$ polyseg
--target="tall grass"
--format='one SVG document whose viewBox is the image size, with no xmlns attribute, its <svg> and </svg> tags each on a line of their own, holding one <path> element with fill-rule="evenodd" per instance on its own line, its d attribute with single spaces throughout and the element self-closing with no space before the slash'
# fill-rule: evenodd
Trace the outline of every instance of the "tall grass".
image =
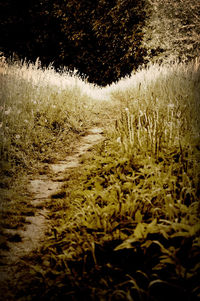
<svg viewBox="0 0 200 301">
<path fill-rule="evenodd" d="M 198 280 L 199 276 L 200 233 L 199 204 L 200 189 L 199 182 L 200 171 L 199 166 L 199 95 L 200 75 L 199 62 L 195 61 L 187 65 L 181 64 L 159 66 L 155 65 L 137 72 L 131 78 L 122 80 L 106 89 L 112 100 L 121 106 L 121 115 L 117 117 L 114 125 L 107 135 L 107 140 L 97 148 L 95 157 L 85 157 L 85 163 L 88 167 L 73 176 L 66 186 L 67 197 L 51 204 L 53 234 L 43 247 L 40 254 L 32 259 L 35 278 L 39 280 L 33 294 L 37 295 L 39 286 L 41 298 L 55 300 L 66 298 L 70 300 L 180 300 L 198 300 L 200 289 Z"/>
<path fill-rule="evenodd" d="M 28 169 L 35 164 L 35 160 L 47 160 L 58 148 L 62 149 L 65 142 L 65 153 L 67 152 L 70 144 L 73 140 L 75 135 L 82 133 L 96 121 L 95 115 L 99 107 L 99 101 L 94 102 L 100 98 L 101 90 L 81 79 L 74 73 L 64 72 L 60 73 L 56 72 L 52 66 L 46 69 L 42 69 L 38 60 L 33 64 L 25 62 L 15 62 L 7 63 L 2 56 L 0 68 L 0 83 L 1 87 L 0 104 L 0 146 L 1 162 L 8 162 L 15 166 L 23 166 Z"/>
<path fill-rule="evenodd" d="M 27 194 L 26 188 L 27 182 L 27 174 L 34 175 L 38 173 L 44 173 L 43 165 L 53 162 L 63 160 L 71 151 L 76 139 L 87 131 L 87 129 L 99 123 L 99 114 L 105 115 L 101 108 L 107 103 L 106 96 L 102 94 L 102 90 L 86 82 L 86 79 L 79 78 L 76 72 L 68 72 L 64 70 L 57 73 L 52 66 L 45 68 L 41 68 L 39 59 L 34 64 L 25 61 L 21 62 L 12 60 L 7 61 L 1 53 L 0 58 L 0 195 L 1 201 L 0 208 L 0 219 L 1 225 L 10 228 L 17 228 L 25 222 L 23 214 L 34 214 L 26 197 L 21 197 Z M 0 236 L 0 246 L 2 240 Z"/>
<path fill-rule="evenodd" d="M 120 112 L 107 130 L 107 139 L 96 148 L 96 154 L 85 155 L 83 167 L 68 176 L 69 180 L 65 185 L 66 197 L 54 200 L 49 204 L 52 235 L 44 244 L 39 253 L 29 258 L 34 279 L 32 283 L 28 280 L 29 290 L 25 289 L 24 278 L 18 281 L 18 296 L 25 300 L 40 296 L 41 300 L 129 300 L 198 300 L 200 292 L 199 280 L 200 230 L 199 206 L 200 188 L 199 180 L 200 176 L 199 102 L 200 94 L 200 70 L 199 59 L 188 64 L 160 65 L 152 65 L 102 90 L 92 90 L 99 95 L 108 95 L 112 106 L 109 113 Z M 85 105 L 98 111 L 97 102 L 82 93 L 82 87 L 70 85 L 62 89 L 52 84 L 52 77 L 63 79 L 62 75 L 55 75 L 51 69 L 45 71 L 28 65 L 11 67 L 21 72 L 24 67 L 27 73 L 30 67 L 41 77 L 36 86 L 19 76 L 12 77 L 7 70 L 3 76 L 4 84 L 10 82 L 15 87 L 9 97 L 9 93 L 5 93 L 8 100 L 2 104 L 2 127 L 5 131 L 5 125 L 19 123 L 15 116 L 22 116 L 21 120 L 29 120 L 30 131 L 18 126 L 9 133 L 10 144 L 4 144 L 4 151 L 20 143 L 16 135 L 22 136 L 27 143 L 27 152 L 32 144 L 32 150 L 37 150 L 37 142 L 41 148 L 36 154 L 41 154 L 48 143 L 49 135 L 38 133 L 46 133 L 46 128 L 56 134 L 49 137 L 56 137 L 55 145 L 65 133 L 81 130 L 88 126 L 88 119 L 92 123 L 95 115 L 93 110 L 84 110 Z M 51 80 L 46 84 L 44 74 L 50 74 Z M 22 106 L 18 104 L 22 99 L 24 112 L 16 113 Z M 102 110 L 108 108 L 100 102 Z"/>
<path fill-rule="evenodd" d="M 200 112 L 199 101 L 200 103 L 199 59 L 187 65 L 183 64 L 165 65 L 164 66 L 154 65 L 145 70 L 142 70 L 130 78 L 121 81 L 116 85 L 114 85 L 111 91 L 111 99 L 121 99 L 122 104 L 126 104 L 126 108 L 122 112 L 121 121 L 116 123 L 117 132 L 124 144 L 128 149 L 135 147 L 136 149 L 154 154 L 158 157 L 167 147 L 168 151 L 172 148 L 180 149 L 184 146 L 192 147 L 191 145 L 199 143 L 199 120 Z"/>
</svg>

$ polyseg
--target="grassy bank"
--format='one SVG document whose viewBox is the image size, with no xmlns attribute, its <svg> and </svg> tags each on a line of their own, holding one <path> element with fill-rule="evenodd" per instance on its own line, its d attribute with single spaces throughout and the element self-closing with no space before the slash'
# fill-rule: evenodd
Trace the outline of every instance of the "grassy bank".
<svg viewBox="0 0 200 301">
<path fill-rule="evenodd" d="M 101 89 L 98 89 L 93 85 L 88 84 L 86 80 L 80 79 L 76 73 L 64 71 L 57 73 L 52 66 L 42 69 L 38 60 L 33 64 L 25 62 L 6 61 L 1 55 L 0 66 L 0 192 L 1 202 L 0 219 L 2 227 L 15 229 L 23 226 L 26 215 L 34 214 L 33 210 L 29 204 L 27 189 L 27 175 L 33 175 L 44 172 L 45 164 L 52 163 L 64 158 L 69 154 L 76 139 L 85 133 L 87 129 L 95 125 L 99 122 L 99 114 L 107 115 L 100 108 L 105 104 Z M 4 234 L 0 240 L 0 244 L 4 249 L 6 246 Z"/>
<path fill-rule="evenodd" d="M 94 116 L 97 112 L 98 103 L 94 101 L 94 96 L 98 97 L 94 86 L 88 84 L 74 74 L 70 74 L 66 72 L 60 73 L 56 73 L 52 67 L 45 69 L 41 69 L 38 60 L 35 64 L 21 63 L 13 63 L 9 64 L 2 60 L 0 69 L 1 83 L 0 118 L 1 141 L 0 150 L 2 160 L 7 162 L 13 166 L 19 166 L 28 168 L 33 167 L 38 160 L 42 161 L 50 159 L 57 148 L 63 148 L 63 141 L 65 144 L 65 152 L 68 151 L 67 145 L 72 141 L 71 136 L 82 133 L 96 121 Z"/>
<path fill-rule="evenodd" d="M 200 188 L 199 183 L 200 169 L 199 165 L 200 153 L 199 124 L 200 76 L 199 61 L 197 60 L 187 65 L 179 64 L 159 66 L 153 65 L 134 74 L 129 78 L 120 81 L 104 89 L 113 105 L 121 112 L 113 118 L 113 124 L 107 129 L 105 141 L 96 148 L 95 152 L 84 157 L 82 168 L 68 175 L 68 181 L 65 185 L 66 197 L 53 199 L 49 206 L 52 229 L 52 236 L 45 242 L 40 251 L 23 260 L 31 269 L 17 284 L 17 299 L 22 300 L 122 300 L 198 300 L 200 295 L 199 276 L 200 242 L 199 238 L 200 228 L 200 209 L 199 204 Z M 66 129 L 71 127 L 79 132 L 85 125 L 86 118 L 94 122 L 92 110 L 85 110 L 81 127 L 77 120 L 83 117 L 78 108 L 84 104 L 93 107 L 94 102 L 82 96 L 74 97 L 78 91 L 76 87 L 73 93 L 65 89 L 54 99 L 53 92 L 40 107 L 37 117 L 33 120 L 32 126 L 49 123 L 48 129 L 52 127 L 51 119 L 47 119 L 50 104 L 56 108 L 55 120 Z M 66 108 L 63 100 L 76 122 L 66 116 Z M 41 140 L 44 148 L 48 145 L 45 134 Z M 31 99 L 38 99 L 34 94 L 34 89 Z M 14 135 L 23 135 L 16 131 Z M 63 96 L 70 92 L 69 97 Z M 101 110 L 107 108 L 102 105 Z M 44 155 L 49 154 L 46 149 Z M 99 107 L 95 107 L 96 113 Z"/>
<path fill-rule="evenodd" d="M 41 300 L 120 300 L 198 300 L 200 292 L 199 279 L 199 260 L 200 256 L 199 179 L 200 172 L 199 167 L 200 152 L 199 137 L 199 104 L 200 72 L 198 60 L 188 65 L 152 66 L 135 74 L 130 78 L 108 87 L 112 101 L 121 106 L 121 115 L 117 116 L 114 126 L 107 133 L 107 139 L 96 149 L 96 153 L 83 158 L 83 168 L 70 176 L 66 186 L 66 198 L 53 200 L 50 208 L 52 213 L 53 227 L 52 236 L 42 248 L 40 253 L 26 259 L 32 266 L 31 270 L 34 274 L 34 280 L 30 294 L 34 300 L 39 295 Z M 23 281 L 18 297 L 27 299 Z"/>
</svg>

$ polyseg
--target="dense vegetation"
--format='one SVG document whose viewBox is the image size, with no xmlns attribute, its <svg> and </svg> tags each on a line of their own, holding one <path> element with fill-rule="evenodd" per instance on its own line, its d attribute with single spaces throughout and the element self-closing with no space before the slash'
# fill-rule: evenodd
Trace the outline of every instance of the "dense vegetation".
<svg viewBox="0 0 200 301">
<path fill-rule="evenodd" d="M 144 0 L 140 1 L 136 0 L 116 1 L 91 1 L 85 0 L 79 1 L 75 0 L 65 1 L 27 1 L 25 4 L 11 0 L 1 4 L 2 20 L 2 50 L 8 54 L 14 52 L 20 57 L 35 60 L 39 56 L 43 64 L 53 62 L 57 67 L 66 66 L 72 70 L 75 68 L 88 77 L 89 81 L 104 85 L 110 83 L 127 74 L 129 74 L 143 62 L 143 54 L 146 52 L 141 48 L 142 36 L 142 28 L 144 24 L 146 16 L 145 9 L 146 4 Z"/>
<path fill-rule="evenodd" d="M 41 248 L 23 259 L 18 266 L 22 276 L 5 284 L 4 292 L 12 300 L 91 300 L 166 301 L 171 300 L 198 301 L 200 296 L 200 201 L 200 139 L 199 135 L 200 115 L 200 83 L 199 40 L 200 28 L 198 13 L 200 5 L 198 0 L 134 1 L 74 1 L 28 1 L 24 4 L 10 0 L 0 5 L 4 14 L 2 23 L 3 51 L 14 51 L 20 56 L 34 59 L 40 55 L 42 63 L 38 60 L 34 63 L 9 61 L 2 55 L 0 63 L 0 125 L 1 209 L 0 250 L 8 249 L 7 240 L 14 241 L 5 230 L 23 228 L 28 215 L 34 215 L 34 208 L 30 205 L 26 187 L 27 174 L 44 174 L 45 164 L 61 159 L 69 153 L 73 143 L 92 126 L 98 125 L 104 128 L 104 141 L 82 158 L 82 167 L 66 174 L 67 181 L 63 187 L 63 192 L 53 196 L 47 206 L 52 232 L 48 234 Z M 72 69 L 77 68 L 88 76 L 90 81 L 105 85 L 131 72 L 131 76 L 103 88 L 90 84 L 75 72 L 63 70 L 58 73 L 53 67 L 42 68 L 53 59 L 58 66 L 63 65 Z"/>
<path fill-rule="evenodd" d="M 76 192 L 71 190 L 71 183 L 68 184 L 68 197 L 63 200 L 63 206 L 59 212 L 56 204 L 53 215 L 57 220 L 57 234 L 42 251 L 44 267 L 41 269 L 41 260 L 35 275 L 47 277 L 45 296 L 53 295 L 53 300 L 68 296 L 72 300 L 95 300 L 197 300 L 199 295 L 199 256 L 200 252 L 199 237 L 200 230 L 199 209 L 199 174 L 199 93 L 200 83 L 199 64 L 195 65 L 186 66 L 182 65 L 166 68 L 156 66 L 133 76 L 129 83 L 125 81 L 111 91 L 113 101 L 121 100 L 121 117 L 116 121 L 115 130 L 108 136 L 109 140 L 100 147 L 95 158 L 91 158 L 88 169 L 81 178 L 81 184 Z M 56 279 L 56 287 L 52 284 L 52 279 Z"/>
<path fill-rule="evenodd" d="M 76 0 L 61 1 L 33 0 L 25 2 L 21 1 L 7 0 L 0 3 L 1 19 L 1 50 L 8 56 L 14 52 L 20 58 L 34 61 L 39 57 L 44 67 L 53 62 L 57 68 L 64 66 L 71 70 L 76 69 L 87 76 L 90 82 L 94 82 L 100 85 L 109 84 L 126 75 L 130 75 L 132 71 L 154 59 L 175 58 L 194 58 L 199 52 L 200 29 L 199 19 L 200 5 L 198 0 L 177 1 L 171 0 L 164 1 L 150 0 L 123 0 L 108 1 L 100 0 L 96 1 L 84 0 L 80 1 Z"/>
<path fill-rule="evenodd" d="M 15 212 L 19 212 L 19 204 L 17 207 L 14 199 L 11 203 L 13 193 L 11 188 L 16 189 L 23 189 L 23 187 L 19 188 L 16 184 L 16 180 L 21 178 L 24 174 L 38 172 L 39 166 L 66 156 L 75 140 L 89 128 L 98 121 L 98 115 L 102 110 L 103 99 L 99 103 L 99 99 L 95 100 L 94 95 L 98 96 L 99 89 L 83 81 L 75 75 L 67 73 L 59 74 L 51 67 L 42 71 L 39 60 L 34 65 L 25 63 L 16 62 L 11 65 L 7 63 L 4 57 L 1 57 L 0 68 L 0 154 L 0 175 L 1 213 L 0 224 L 7 223 L 6 219 L 8 212 L 8 207 L 13 216 L 12 223 L 12 227 L 16 227 L 15 216 Z M 4 208 L 7 212 L 4 216 Z"/>
<path fill-rule="evenodd" d="M 199 179 L 200 174 L 199 165 L 199 101 L 200 77 L 199 60 L 187 64 L 177 64 L 169 66 L 153 65 L 111 86 L 100 90 L 66 74 L 58 75 L 53 69 L 42 70 L 37 66 L 9 66 L 5 64 L 2 75 L 4 96 L 8 96 L 7 101 L 1 109 L 1 132 L 4 137 L 1 152 L 5 162 L 9 162 L 13 169 L 26 164 L 28 169 L 38 161 L 47 162 L 56 155 L 50 151 L 51 146 L 56 151 L 56 145 L 68 145 L 74 138 L 73 132 L 79 133 L 96 122 L 102 120 L 105 127 L 105 111 L 109 109 L 110 121 L 109 130 L 106 130 L 106 140 L 97 147 L 95 154 L 83 158 L 83 167 L 70 175 L 64 189 L 65 193 L 53 198 L 49 205 L 52 234 L 46 241 L 39 252 L 35 253 L 24 259 L 26 266 L 23 277 L 17 281 L 17 288 L 11 283 L 9 294 L 23 300 L 38 298 L 42 300 L 61 300 L 65 298 L 72 300 L 165 300 L 177 298 L 184 300 L 198 300 L 199 290 L 199 256 L 200 252 L 199 237 L 200 230 L 199 211 L 199 198 L 200 194 Z M 22 224 L 20 210 L 26 206 L 30 212 L 27 201 L 6 197 L 2 205 L 3 228 L 18 227 Z M 12 179 L 8 167 L 3 171 L 7 177 Z M 15 81 L 19 80 L 23 85 L 13 85 Z M 16 113 L 22 117 L 16 120 Z M 29 125 L 24 121 L 29 117 Z M 2 248 L 7 245 L 3 240 Z M 101 101 L 107 96 L 107 101 Z M 88 94 L 84 94 L 84 87 Z M 4 130 L 8 136 L 3 135 Z"/>
<path fill-rule="evenodd" d="M 180 61 L 186 60 L 187 61 L 199 56 L 200 44 L 200 21 L 199 17 L 200 11 L 200 2 L 197 0 L 177 0 L 179 1 L 171 0 L 150 0 L 151 6 L 151 11 L 146 25 L 143 29 L 144 37 L 142 45 L 147 51 L 147 60 L 151 57 L 150 61 L 173 61 L 177 59 Z"/>
</svg>

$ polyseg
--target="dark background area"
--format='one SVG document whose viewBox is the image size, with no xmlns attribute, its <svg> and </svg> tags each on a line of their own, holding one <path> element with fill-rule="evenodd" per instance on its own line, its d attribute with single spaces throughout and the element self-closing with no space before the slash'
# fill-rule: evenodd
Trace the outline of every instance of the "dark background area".
<svg viewBox="0 0 200 301">
<path fill-rule="evenodd" d="M 82 75 L 86 75 L 89 81 L 103 86 L 113 82 L 137 69 L 141 64 L 145 63 L 146 50 L 141 45 L 143 36 L 142 29 L 148 16 L 148 5 L 146 0 L 112 0 L 108 1 L 104 0 L 67 0 L 33 0 L 25 1 L 8 0 L 0 2 L 1 22 L 1 34 L 0 49 L 6 57 L 14 54 L 20 59 L 26 59 L 34 62 L 39 57 L 43 66 L 48 66 L 51 62 L 57 69 L 65 67 L 71 70 L 77 69 Z"/>
</svg>

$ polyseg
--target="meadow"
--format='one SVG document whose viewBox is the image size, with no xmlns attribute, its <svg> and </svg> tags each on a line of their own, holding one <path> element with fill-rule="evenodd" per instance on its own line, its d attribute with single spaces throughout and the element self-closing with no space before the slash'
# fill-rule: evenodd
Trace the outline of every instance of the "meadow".
<svg viewBox="0 0 200 301">
<path fill-rule="evenodd" d="M 43 168 L 41 165 L 55 162 L 60 158 L 64 158 L 71 150 L 72 144 L 89 128 L 98 122 L 98 115 L 101 110 L 101 104 L 104 100 L 94 102 L 94 93 L 97 100 L 101 97 L 102 92 L 93 85 L 87 83 L 76 75 L 76 71 L 72 72 L 64 72 L 56 73 L 52 66 L 42 70 L 38 59 L 34 64 L 26 62 L 7 60 L 1 54 L 0 69 L 0 152 L 1 156 L 0 163 L 0 176 L 1 180 L 0 189 L 1 199 L 1 223 L 13 228 L 17 227 L 20 218 L 24 223 L 24 218 L 20 217 L 20 211 L 27 211 L 27 206 L 23 204 L 27 198 L 26 190 L 27 174 L 34 174 L 41 173 Z M 26 197 L 20 203 L 14 199 L 22 199 L 23 194 Z M 8 218 L 13 222 L 8 222 L 7 215 L 12 215 Z"/>
<path fill-rule="evenodd" d="M 26 276 L 19 279 L 15 293 L 17 300 L 121 300 L 193 300 L 198 300 L 200 296 L 199 280 L 200 276 L 200 207 L 199 203 L 200 189 L 200 139 L 199 134 L 200 68 L 199 59 L 188 63 L 152 64 L 109 86 L 102 88 L 90 84 L 76 75 L 65 71 L 58 73 L 51 67 L 42 70 L 38 60 L 35 64 L 7 62 L 3 59 L 0 66 L 1 88 L 1 103 L 0 122 L 1 138 L 0 142 L 1 160 L 2 196 L 29 173 L 38 173 L 41 162 L 48 163 L 69 152 L 75 140 L 89 128 L 97 124 L 103 127 L 105 139 L 93 151 L 82 158 L 82 167 L 73 171 L 64 186 L 65 194 L 59 198 L 53 198 L 49 206 L 52 232 L 38 251 L 23 259 L 27 267 L 25 272 Z M 13 222 L 13 211 L 15 215 L 15 225 L 20 217 L 20 201 L 14 193 L 14 198 L 3 197 L 2 205 L 3 227 L 11 227 Z"/>
</svg>

